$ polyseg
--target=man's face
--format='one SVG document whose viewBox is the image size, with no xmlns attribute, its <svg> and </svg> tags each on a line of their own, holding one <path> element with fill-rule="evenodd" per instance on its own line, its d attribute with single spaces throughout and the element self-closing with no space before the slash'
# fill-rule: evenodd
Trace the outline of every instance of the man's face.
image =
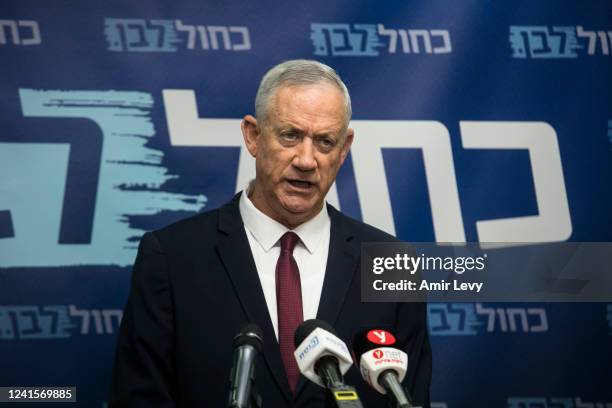
<svg viewBox="0 0 612 408">
<path fill-rule="evenodd" d="M 345 159 L 353 139 L 353 130 L 344 130 L 345 120 L 345 103 L 342 93 L 334 86 L 323 83 L 309 86 L 287 86 L 279 88 L 271 97 L 265 123 L 258 125 L 256 119 L 249 115 L 244 118 L 242 128 L 248 150 L 256 159 L 256 182 L 251 199 L 257 208 L 272 218 L 291 228 L 308 220 L 318 213 L 322 207 L 325 197 Z"/>
</svg>

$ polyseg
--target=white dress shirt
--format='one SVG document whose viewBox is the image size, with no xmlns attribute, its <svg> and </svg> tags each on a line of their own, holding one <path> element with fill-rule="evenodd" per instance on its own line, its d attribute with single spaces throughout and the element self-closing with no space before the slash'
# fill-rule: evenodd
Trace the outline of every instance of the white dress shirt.
<svg viewBox="0 0 612 408">
<path fill-rule="evenodd" d="M 275 333 L 278 340 L 278 321 L 276 291 L 276 266 L 280 252 L 280 239 L 289 229 L 257 209 L 247 195 L 247 191 L 243 191 L 239 203 L 239 208 L 259 277 Z M 329 248 L 331 222 L 325 204 L 322 209 L 316 216 L 292 230 L 300 239 L 293 252 L 300 274 L 304 320 L 316 318 L 319 303 L 324 280 Z"/>
</svg>

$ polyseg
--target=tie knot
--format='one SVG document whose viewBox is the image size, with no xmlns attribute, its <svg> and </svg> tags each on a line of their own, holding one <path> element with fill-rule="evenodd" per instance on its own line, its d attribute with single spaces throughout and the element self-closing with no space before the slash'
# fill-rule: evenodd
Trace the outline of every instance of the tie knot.
<svg viewBox="0 0 612 408">
<path fill-rule="evenodd" d="M 281 252 L 287 252 L 292 253 L 298 241 L 300 240 L 298 235 L 293 232 L 289 231 L 288 230 L 281 238 Z"/>
</svg>

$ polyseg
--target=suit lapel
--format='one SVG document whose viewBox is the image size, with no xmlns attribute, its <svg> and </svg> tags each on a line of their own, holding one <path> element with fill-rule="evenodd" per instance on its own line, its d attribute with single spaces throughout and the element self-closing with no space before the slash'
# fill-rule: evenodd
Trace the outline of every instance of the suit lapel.
<svg viewBox="0 0 612 408">
<path fill-rule="evenodd" d="M 359 258 L 359 248 L 355 241 L 352 233 L 347 226 L 343 215 L 339 213 L 336 209 L 328 205 L 328 209 L 331 220 L 331 227 L 330 244 L 327 264 L 322 292 L 318 311 L 317 318 L 326 321 L 334 327 L 351 284 L 354 278 Z"/>
<path fill-rule="evenodd" d="M 242 307 L 249 321 L 258 324 L 262 329 L 264 337 L 263 357 L 266 363 L 286 399 L 290 402 L 291 398 L 289 387 L 281 357 L 278 342 L 270 318 L 265 299 L 249 243 L 243 225 L 239 210 L 239 201 L 240 193 L 227 204 L 219 209 L 219 222 L 216 246 L 217 251 L 230 278 Z"/>
<path fill-rule="evenodd" d="M 357 268 L 360 248 L 355 241 L 351 230 L 346 224 L 344 216 L 333 207 L 329 205 L 327 207 L 331 222 L 331 230 L 328 257 L 321 297 L 317 314 L 317 319 L 324 320 L 333 327 L 336 323 Z M 308 380 L 301 376 L 296 389 L 296 399 L 307 384 Z"/>
</svg>

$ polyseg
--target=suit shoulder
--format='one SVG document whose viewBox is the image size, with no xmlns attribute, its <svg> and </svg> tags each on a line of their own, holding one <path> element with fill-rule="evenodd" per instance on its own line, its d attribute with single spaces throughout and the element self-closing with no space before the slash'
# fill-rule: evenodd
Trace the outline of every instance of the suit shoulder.
<svg viewBox="0 0 612 408">
<path fill-rule="evenodd" d="M 210 237 L 217 229 L 219 214 L 219 209 L 215 209 L 209 211 L 203 212 L 175 222 L 164 227 L 151 232 L 159 242 L 161 247 L 169 249 L 177 245 L 184 246 L 186 243 L 200 240 L 204 237 Z"/>
<path fill-rule="evenodd" d="M 332 207 L 331 206 L 330 214 L 334 217 L 338 217 L 343 228 L 345 228 L 349 231 L 351 231 L 360 242 L 401 242 L 398 238 L 384 231 L 366 223 L 354 219 L 344 214 Z"/>
</svg>

